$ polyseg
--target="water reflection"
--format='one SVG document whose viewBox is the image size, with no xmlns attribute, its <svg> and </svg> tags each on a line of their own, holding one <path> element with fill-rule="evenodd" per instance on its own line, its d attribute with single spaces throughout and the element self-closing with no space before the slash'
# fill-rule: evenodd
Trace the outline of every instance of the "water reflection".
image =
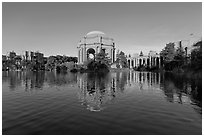
<svg viewBox="0 0 204 137">
<path fill-rule="evenodd" d="M 175 103 L 179 103 L 181 104 L 185 103 L 192 104 L 193 108 L 199 113 L 202 114 L 202 79 L 196 79 L 190 78 L 183 76 L 179 75 L 175 75 L 171 73 L 163 73 L 165 74 L 161 75 L 162 80 L 160 84 L 161 88 L 166 96 L 167 101 Z"/>
<path fill-rule="evenodd" d="M 112 72 L 105 74 L 99 74 L 89 73 L 83 74 L 63 73 L 47 72 L 41 71 L 43 72 L 2 72 L 2 80 L 3 84 L 6 83 L 9 85 L 10 91 L 16 91 L 19 86 L 28 92 L 32 90 L 42 90 L 43 88 L 57 86 L 65 86 L 76 85 L 79 87 L 78 92 L 79 99 L 83 105 L 85 105 L 89 110 L 94 111 L 99 111 L 105 108 L 105 104 L 112 102 L 116 98 L 118 94 L 122 94 L 126 92 L 128 88 L 138 89 L 135 92 L 141 91 L 150 92 L 161 91 L 160 94 L 164 95 L 167 101 L 172 103 L 187 104 L 192 104 L 197 112 L 201 114 L 202 112 L 202 79 L 192 79 L 186 78 L 182 76 L 177 76 L 170 73 L 162 73 L 140 72 L 131 71 L 117 72 Z"/>
<path fill-rule="evenodd" d="M 79 75 L 78 80 L 78 85 L 80 89 L 79 96 L 79 98 L 83 105 L 87 106 L 87 110 L 88 109 L 92 111 L 99 111 L 103 109 L 104 104 L 112 100 L 116 97 L 116 90 L 119 91 L 123 91 L 124 89 L 125 83 L 118 80 L 123 76 L 121 75 L 114 75 L 117 77 L 113 77 L 111 80 L 111 75 L 110 73 L 104 74 L 93 73 L 89 73 L 87 74 Z"/>
<path fill-rule="evenodd" d="M 157 90 L 161 91 L 160 93 L 165 95 L 166 100 L 172 103 L 189 104 L 193 104 L 197 112 L 201 114 L 202 94 L 201 96 L 202 91 L 201 82 L 195 82 L 195 80 L 191 80 L 181 77 L 176 76 L 172 74 L 166 73 L 162 73 L 140 72 L 136 72 L 130 71 L 128 72 L 114 72 L 104 75 L 99 75 L 91 73 L 92 74 L 85 74 L 78 77 L 78 86 L 80 89 L 79 97 L 83 105 L 87 106 L 87 109 L 94 111 L 99 111 L 103 109 L 103 105 L 111 101 L 116 97 L 118 93 L 124 93 L 129 88 L 133 87 L 131 88 L 140 89 L 136 91 L 144 91 L 153 92 Z"/>
<path fill-rule="evenodd" d="M 9 72 L 2 72 L 2 80 L 3 84 L 6 83 L 10 84 L 9 85 L 10 91 L 15 91 L 20 87 L 24 89 L 25 91 L 40 90 L 44 90 L 42 89 L 46 87 L 61 86 L 65 86 L 73 84 L 76 84 L 77 80 L 77 78 L 76 74 L 70 73 L 63 73 L 47 72 L 43 71 L 35 72 L 28 71 L 20 72 L 11 71 Z"/>
</svg>

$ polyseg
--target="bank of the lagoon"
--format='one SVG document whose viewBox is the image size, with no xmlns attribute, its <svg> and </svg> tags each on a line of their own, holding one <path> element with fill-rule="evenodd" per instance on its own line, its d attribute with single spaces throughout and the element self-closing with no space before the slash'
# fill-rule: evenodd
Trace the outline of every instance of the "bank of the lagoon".
<svg viewBox="0 0 204 137">
<path fill-rule="evenodd" d="M 192 79 L 187 79 L 166 73 L 142 72 L 122 70 L 124 71 L 111 71 L 109 73 L 99 75 L 95 73 L 61 73 L 46 71 L 32 72 L 26 71 L 20 72 L 8 71 L 2 72 L 2 130 L 4 135 L 27 134 L 31 135 L 42 134 L 46 135 L 69 134 L 79 135 L 88 134 L 140 134 L 177 134 L 187 135 L 194 134 L 202 134 L 202 100 L 201 96 L 202 90 L 202 83 L 196 82 Z"/>
</svg>

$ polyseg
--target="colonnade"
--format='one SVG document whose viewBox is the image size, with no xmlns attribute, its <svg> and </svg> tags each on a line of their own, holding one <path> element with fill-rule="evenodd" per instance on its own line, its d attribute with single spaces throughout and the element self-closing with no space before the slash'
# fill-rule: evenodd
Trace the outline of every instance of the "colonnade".
<svg viewBox="0 0 204 137">
<path fill-rule="evenodd" d="M 142 56 L 137 57 L 128 57 L 127 59 L 129 68 L 131 68 L 143 66 L 148 67 L 152 67 L 156 66 L 161 67 L 161 60 L 160 56 Z"/>
</svg>

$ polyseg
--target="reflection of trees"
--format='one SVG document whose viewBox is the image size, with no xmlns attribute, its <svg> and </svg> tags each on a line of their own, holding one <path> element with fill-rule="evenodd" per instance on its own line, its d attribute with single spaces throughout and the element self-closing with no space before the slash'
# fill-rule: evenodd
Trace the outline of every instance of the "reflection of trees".
<svg viewBox="0 0 204 137">
<path fill-rule="evenodd" d="M 30 75 L 31 77 L 30 76 L 31 82 L 30 86 L 32 88 L 30 89 L 37 88 L 35 89 L 39 89 L 43 88 L 44 81 L 45 73 L 44 71 L 40 71 L 38 72 L 32 72 L 32 75 Z"/>
<path fill-rule="evenodd" d="M 171 73 L 164 73 L 162 77 L 163 77 L 162 80 L 163 80 L 161 84 L 163 88 L 163 90 L 166 96 L 168 101 L 172 102 L 176 102 L 183 103 L 187 101 L 191 102 L 190 101 L 188 97 L 190 97 L 191 101 L 192 101 L 198 105 L 199 106 L 201 106 L 202 102 L 202 85 L 201 80 L 195 79 L 190 79 L 184 76 L 176 75 L 175 75 Z"/>
<path fill-rule="evenodd" d="M 19 72 L 13 73 L 14 72 L 9 72 L 8 76 L 9 74 L 9 79 L 10 89 L 13 90 L 17 87 L 15 86 L 20 86 L 21 84 L 21 77 L 18 75 L 20 75 Z"/>
<path fill-rule="evenodd" d="M 16 88 L 21 86 L 25 88 L 25 91 L 28 91 L 34 89 L 43 89 L 44 85 L 45 82 L 49 84 L 49 86 L 57 85 L 58 86 L 65 85 L 74 84 L 78 81 L 77 80 L 76 74 L 71 73 L 61 74 L 62 73 L 56 74 L 55 72 L 51 72 L 39 71 L 38 72 L 26 71 L 20 72 L 11 71 L 3 73 L 3 81 L 8 81 L 10 89 L 13 90 L 17 89 Z"/>
<path fill-rule="evenodd" d="M 24 71 L 26 72 L 21 72 L 9 71 L 7 77 L 4 77 L 9 80 L 10 88 L 11 90 L 15 90 L 15 88 L 21 86 L 25 87 L 25 91 L 30 90 L 28 89 L 38 88 L 42 88 L 43 86 L 45 74 L 43 71 L 37 72 L 30 72 Z"/>
<path fill-rule="evenodd" d="M 200 79 L 191 79 L 184 76 L 176 75 L 175 75 L 171 73 L 160 73 L 144 72 L 140 72 L 130 71 L 128 74 L 127 79 L 128 77 L 127 81 L 129 86 L 136 85 L 138 86 L 140 90 L 151 90 L 151 88 L 160 88 L 163 90 L 167 100 L 170 102 L 185 103 L 189 103 L 193 102 L 194 103 L 198 106 L 201 106 L 202 102 L 202 80 Z"/>
<path fill-rule="evenodd" d="M 50 72 L 45 73 L 47 74 L 46 81 L 50 86 L 54 86 L 55 85 L 60 86 L 64 85 L 75 84 L 77 82 L 77 78 L 76 74 L 70 73 L 60 73 Z"/>
</svg>

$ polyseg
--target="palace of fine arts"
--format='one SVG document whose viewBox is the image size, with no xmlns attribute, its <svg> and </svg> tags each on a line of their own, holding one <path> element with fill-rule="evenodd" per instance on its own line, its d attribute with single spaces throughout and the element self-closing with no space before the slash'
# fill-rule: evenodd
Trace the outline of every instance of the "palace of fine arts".
<svg viewBox="0 0 204 137">
<path fill-rule="evenodd" d="M 2 2 L 2 135 L 202 135 L 202 2 Z"/>
</svg>

